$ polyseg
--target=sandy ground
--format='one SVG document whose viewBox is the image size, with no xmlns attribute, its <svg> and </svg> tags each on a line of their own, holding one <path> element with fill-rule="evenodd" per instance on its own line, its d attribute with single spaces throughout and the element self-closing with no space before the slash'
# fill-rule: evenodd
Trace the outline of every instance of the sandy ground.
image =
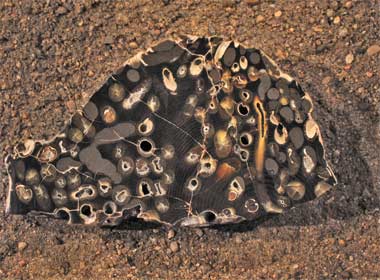
<svg viewBox="0 0 380 280">
<path fill-rule="evenodd" d="M 63 222 L 40 217 L 6 216 L 4 212 L 5 191 L 7 183 L 3 166 L 0 190 L 0 279 L 283 279 L 372 279 L 380 277 L 380 154 L 379 150 L 380 140 L 380 66 L 380 4 L 379 0 L 345 1 L 248 0 L 234 1 L 149 1 L 145 0 L 121 1 L 13 1 L 1 0 L 0 5 L 0 161 L 16 142 L 27 137 L 47 138 L 58 132 L 67 118 L 129 57 L 160 39 L 180 34 L 205 35 L 219 35 L 261 48 L 278 62 L 285 71 L 298 79 L 303 87 L 313 97 L 323 134 L 328 157 L 339 180 L 337 187 L 325 197 L 298 207 L 283 215 L 257 222 L 204 230 L 178 229 L 173 230 L 130 222 L 118 230 L 68 226 Z"/>
</svg>

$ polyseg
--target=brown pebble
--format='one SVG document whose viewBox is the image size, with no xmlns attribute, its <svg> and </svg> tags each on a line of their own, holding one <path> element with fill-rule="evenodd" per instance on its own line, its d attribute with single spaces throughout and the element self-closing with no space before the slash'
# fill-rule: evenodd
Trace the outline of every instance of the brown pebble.
<svg viewBox="0 0 380 280">
<path fill-rule="evenodd" d="M 265 21 L 265 20 L 264 16 L 260 15 L 259 14 L 256 18 L 256 23 L 260 23 Z"/>
<path fill-rule="evenodd" d="M 167 238 L 170 239 L 174 238 L 175 234 L 175 231 L 172 229 L 171 229 L 168 231 Z"/>
<path fill-rule="evenodd" d="M 20 252 L 24 250 L 28 245 L 26 242 L 20 241 L 22 242 L 19 242 L 17 246 L 18 250 L 19 252 L 20 250 Z"/>
<path fill-rule="evenodd" d="M 134 41 L 133 41 L 129 43 L 129 47 L 133 49 L 137 49 L 138 48 L 138 44 Z"/>
<path fill-rule="evenodd" d="M 380 45 L 371 45 L 367 50 L 367 55 L 371 56 L 376 54 L 380 52 Z"/>
<path fill-rule="evenodd" d="M 275 12 L 274 15 L 274 16 L 278 18 L 279 16 L 280 18 L 282 14 L 283 13 L 279 10 Z"/>
<path fill-rule="evenodd" d="M 331 9 L 327 9 L 326 14 L 328 17 L 332 17 L 334 15 L 334 11 Z"/>
<path fill-rule="evenodd" d="M 342 247 L 346 246 L 346 243 L 344 239 L 339 239 L 338 242 L 338 244 Z"/>
<path fill-rule="evenodd" d="M 340 23 L 340 17 L 338 16 L 334 18 L 333 22 L 336 26 L 337 25 Z"/>
<path fill-rule="evenodd" d="M 347 64 L 351 64 L 353 62 L 354 58 L 353 54 L 351 53 L 349 53 L 345 58 L 346 65 Z"/>
<path fill-rule="evenodd" d="M 348 9 L 352 8 L 353 4 L 352 5 L 352 1 L 348 1 L 343 5 Z"/>
<path fill-rule="evenodd" d="M 243 241 L 241 237 L 240 236 L 236 236 L 235 239 L 236 244 L 241 244 Z"/>
<path fill-rule="evenodd" d="M 172 241 L 169 246 L 171 251 L 174 253 L 178 252 L 179 250 L 179 246 L 178 242 L 174 241 Z"/>
</svg>

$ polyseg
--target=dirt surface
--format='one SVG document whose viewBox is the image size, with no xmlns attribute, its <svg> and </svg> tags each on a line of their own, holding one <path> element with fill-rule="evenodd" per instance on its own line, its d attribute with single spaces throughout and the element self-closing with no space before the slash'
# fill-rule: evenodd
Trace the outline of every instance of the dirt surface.
<svg viewBox="0 0 380 280">
<path fill-rule="evenodd" d="M 68 117 L 128 58 L 160 39 L 181 34 L 204 35 L 221 35 L 262 49 L 280 65 L 284 71 L 297 78 L 314 100 L 329 160 L 340 182 L 332 192 L 320 199 L 300 206 L 283 215 L 257 222 L 209 229 L 168 229 L 130 222 L 120 229 L 104 229 L 68 226 L 63 222 L 41 217 L 5 216 L 4 205 L 7 181 L 2 165 L 0 221 L 0 279 L 258 279 L 321 279 L 342 278 L 371 279 L 380 277 L 380 151 L 380 68 L 380 4 L 378 0 L 354 1 L 301 1 L 292 0 L 270 1 L 259 0 L 223 1 L 95 1 L 0 1 L 0 161 L 19 139 L 51 137 L 59 131 Z"/>
</svg>

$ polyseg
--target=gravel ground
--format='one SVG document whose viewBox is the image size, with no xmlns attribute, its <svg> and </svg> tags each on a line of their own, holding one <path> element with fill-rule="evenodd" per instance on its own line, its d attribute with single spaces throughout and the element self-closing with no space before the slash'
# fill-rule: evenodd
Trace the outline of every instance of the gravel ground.
<svg viewBox="0 0 380 280">
<path fill-rule="evenodd" d="M 257 222 L 209 229 L 169 229 L 136 223 L 128 223 L 122 228 L 110 230 L 87 227 L 68 226 L 63 222 L 41 217 L 5 216 L 4 211 L 5 191 L 7 183 L 3 166 L 0 190 L 0 279 L 206 279 L 313 279 L 350 278 L 371 279 L 380 277 L 380 156 L 378 148 L 380 144 L 380 58 L 380 4 L 378 0 L 346 1 L 247 0 L 235 1 L 157 1 L 138 0 L 128 1 L 15 1 L 1 0 L 0 5 L 0 159 L 2 163 L 6 153 L 18 140 L 26 138 L 47 138 L 57 133 L 69 116 L 128 58 L 160 39 L 181 34 L 204 35 L 221 35 L 262 49 L 277 61 L 284 71 L 297 78 L 314 99 L 329 159 L 339 180 L 337 188 L 321 199 L 300 206 L 283 215 Z"/>
</svg>

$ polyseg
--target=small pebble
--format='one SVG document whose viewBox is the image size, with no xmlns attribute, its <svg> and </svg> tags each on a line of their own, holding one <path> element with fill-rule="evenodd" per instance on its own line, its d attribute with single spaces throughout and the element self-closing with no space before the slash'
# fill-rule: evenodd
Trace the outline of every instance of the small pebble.
<svg viewBox="0 0 380 280">
<path fill-rule="evenodd" d="M 337 25 L 340 23 L 340 17 L 338 16 L 334 18 L 333 22 L 336 26 Z"/>
<path fill-rule="evenodd" d="M 346 243 L 344 239 L 339 239 L 338 242 L 338 244 L 342 247 L 346 246 Z"/>
<path fill-rule="evenodd" d="M 349 53 L 345 58 L 346 65 L 347 64 L 351 64 L 353 62 L 354 58 L 353 54 L 351 53 Z"/>
<path fill-rule="evenodd" d="M 265 21 L 265 20 L 264 16 L 260 15 L 259 14 L 256 18 L 256 23 L 260 23 Z"/>
<path fill-rule="evenodd" d="M 171 251 L 174 253 L 178 252 L 179 251 L 179 247 L 178 242 L 174 241 L 172 241 L 169 246 Z"/>
<path fill-rule="evenodd" d="M 137 49 L 138 48 L 138 44 L 134 41 L 133 41 L 129 43 L 129 47 L 133 49 Z"/>
<path fill-rule="evenodd" d="M 235 242 L 238 244 L 240 244 L 244 241 L 242 239 L 239 235 L 235 237 Z"/>
<path fill-rule="evenodd" d="M 352 1 L 348 1 L 344 4 L 345 8 L 349 9 L 352 8 L 353 4 L 352 5 Z"/>
<path fill-rule="evenodd" d="M 380 45 L 371 45 L 367 50 L 367 55 L 371 56 L 376 54 L 380 52 Z"/>
<path fill-rule="evenodd" d="M 19 242 L 17 246 L 18 250 L 19 252 L 20 250 L 20 252 L 24 250 L 28 245 L 26 242 L 20 241 L 22 242 Z"/>
<path fill-rule="evenodd" d="M 332 17 L 334 15 L 334 11 L 331 9 L 327 9 L 326 14 L 328 17 Z"/>
<path fill-rule="evenodd" d="M 278 11 L 277 11 L 274 13 L 275 17 L 278 17 L 276 18 L 281 17 L 282 13 L 279 9 Z"/>
<path fill-rule="evenodd" d="M 175 234 L 175 231 L 172 229 L 171 229 L 168 231 L 167 238 L 170 239 L 174 238 Z"/>
</svg>

